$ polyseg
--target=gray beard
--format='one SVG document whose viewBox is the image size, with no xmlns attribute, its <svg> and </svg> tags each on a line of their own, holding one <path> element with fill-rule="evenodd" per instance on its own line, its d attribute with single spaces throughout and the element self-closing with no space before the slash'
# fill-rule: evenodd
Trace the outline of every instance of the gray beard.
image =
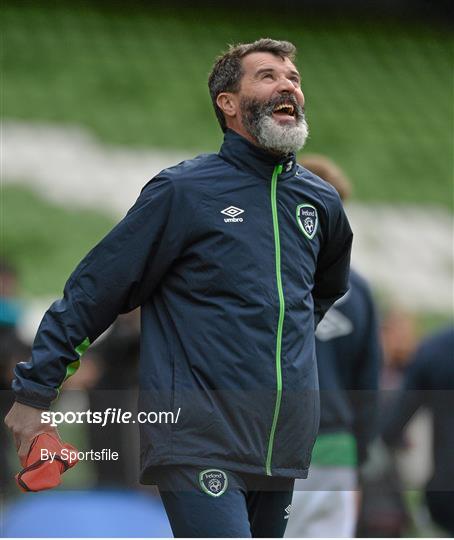
<svg viewBox="0 0 454 540">
<path fill-rule="evenodd" d="M 281 154 L 295 153 L 303 147 L 307 139 L 309 132 L 308 126 L 305 117 L 304 110 L 292 99 L 293 104 L 297 112 L 297 120 L 295 125 L 287 125 L 278 123 L 272 116 L 272 112 L 276 104 L 276 100 L 263 104 L 255 100 L 243 99 L 241 105 L 243 124 L 245 128 L 251 136 L 257 140 L 259 146 L 274 153 Z"/>
</svg>

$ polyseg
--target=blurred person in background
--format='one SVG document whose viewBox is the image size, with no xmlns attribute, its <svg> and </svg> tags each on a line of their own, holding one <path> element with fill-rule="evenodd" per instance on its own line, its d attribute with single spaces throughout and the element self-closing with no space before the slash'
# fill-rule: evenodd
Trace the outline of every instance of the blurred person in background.
<svg viewBox="0 0 454 540">
<path fill-rule="evenodd" d="M 54 303 L 45 314 L 36 338 L 30 362 L 16 366 L 13 387 L 17 400 L 5 420 L 15 435 L 19 456 L 23 460 L 35 435 L 52 428 L 41 424 L 41 409 L 48 409 L 64 380 L 76 372 L 85 349 L 121 314 L 141 306 L 140 407 L 142 411 L 171 411 L 180 421 L 141 424 L 141 482 L 158 485 L 175 536 L 283 536 L 287 522 L 295 477 L 306 477 L 318 425 L 319 413 L 314 330 L 330 306 L 347 291 L 352 233 L 336 190 L 296 163 L 295 152 L 303 147 L 308 134 L 299 72 L 293 62 L 297 50 L 290 42 L 265 39 L 232 47 L 216 60 L 209 78 L 209 88 L 215 112 L 225 138 L 219 154 L 203 155 L 162 171 L 146 185 L 134 206 L 125 217 L 82 261 L 65 285 L 64 298 Z"/>
<path fill-rule="evenodd" d="M 383 348 L 383 356 L 384 360 L 380 383 L 381 390 L 394 390 L 400 387 L 403 375 L 408 364 L 418 344 L 418 335 L 419 331 L 417 321 L 415 316 L 396 305 L 392 305 L 386 310 L 382 318 L 381 327 L 381 337 Z"/>
<path fill-rule="evenodd" d="M 403 536 L 410 523 L 410 515 L 403 494 L 402 483 L 398 470 L 398 465 L 379 437 L 379 429 L 372 443 L 368 461 L 362 466 L 360 477 L 362 489 L 362 502 L 359 515 L 357 533 L 361 537 L 399 537 Z M 401 383 L 407 366 L 418 343 L 418 324 L 415 316 L 396 305 L 390 305 L 383 311 L 380 326 L 381 339 L 383 350 L 383 367 L 380 379 L 380 398 L 379 402 L 380 418 L 386 414 L 386 406 Z"/>
<path fill-rule="evenodd" d="M 19 336 L 18 329 L 22 314 L 22 303 L 18 300 L 19 284 L 19 279 L 17 271 L 13 264 L 5 259 L 0 259 L 0 417 L 4 417 L 14 401 L 13 392 L 10 390 L 14 367 L 18 362 L 26 360 L 30 353 L 30 349 Z M 3 491 L 12 479 L 12 469 L 8 461 L 7 450 L 9 446 L 7 439 L 6 428 L 3 422 L 0 422 L 0 491 Z"/>
<path fill-rule="evenodd" d="M 361 537 L 402 537 L 410 523 L 410 515 L 407 509 L 402 492 L 402 484 L 398 472 L 398 465 L 393 457 L 380 441 L 378 429 L 376 434 L 377 438 L 372 443 L 368 462 L 361 467 L 362 504 L 360 508 L 357 531 L 357 535 Z M 385 414 L 385 408 L 395 390 L 399 388 L 406 368 L 418 343 L 418 327 L 416 317 L 397 305 L 391 305 L 383 310 L 380 326 L 381 338 L 383 350 L 383 367 L 380 378 L 380 418 Z M 374 469 L 380 470 L 378 474 Z"/>
<path fill-rule="evenodd" d="M 357 467 L 366 460 L 368 445 L 377 430 L 377 389 L 382 356 L 376 312 L 372 295 L 367 283 L 356 271 L 350 270 L 349 292 L 332 306 L 316 329 L 316 349 L 321 405 L 320 430 L 315 444 L 308 479 L 296 481 L 290 517 L 286 533 L 286 537 L 350 537 L 354 535 L 359 501 L 358 490 Z M 338 166 L 326 157 L 319 155 L 308 155 L 299 160 L 300 164 L 335 187 L 343 201 L 347 200 L 351 192 L 350 182 Z"/>
<path fill-rule="evenodd" d="M 0 414 L 3 418 L 14 402 L 14 395 L 11 389 L 11 383 L 14 376 L 14 368 L 17 363 L 25 361 L 29 358 L 31 349 L 17 334 L 11 331 L 0 338 Z M 0 424 L 0 492 L 13 484 L 13 464 L 8 461 L 8 451 L 11 442 L 7 436 L 6 427 L 2 421 Z"/>
<path fill-rule="evenodd" d="M 18 298 L 18 294 L 19 284 L 17 271 L 13 264 L 5 259 L 0 258 L 0 339 L 5 335 L 16 332 L 18 324 L 22 314 L 22 306 Z"/>
<path fill-rule="evenodd" d="M 433 473 L 425 488 L 426 502 L 434 522 L 445 530 L 450 536 L 454 538 L 454 327 L 450 326 L 424 339 L 417 349 L 407 366 L 399 392 L 384 418 L 383 440 L 390 448 L 397 448 L 402 445 L 404 428 L 420 407 L 426 407 L 431 413 L 433 426 L 432 434 Z"/>
</svg>

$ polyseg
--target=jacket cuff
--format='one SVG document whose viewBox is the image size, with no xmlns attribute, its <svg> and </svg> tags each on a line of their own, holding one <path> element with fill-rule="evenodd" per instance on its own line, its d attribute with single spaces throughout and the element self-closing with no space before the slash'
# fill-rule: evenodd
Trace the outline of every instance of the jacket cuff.
<svg viewBox="0 0 454 540">
<path fill-rule="evenodd" d="M 51 404 L 58 395 L 57 389 L 47 387 L 33 381 L 23 379 L 16 377 L 12 383 L 12 389 L 15 395 L 15 400 L 20 403 L 39 409 L 48 410 Z"/>
</svg>

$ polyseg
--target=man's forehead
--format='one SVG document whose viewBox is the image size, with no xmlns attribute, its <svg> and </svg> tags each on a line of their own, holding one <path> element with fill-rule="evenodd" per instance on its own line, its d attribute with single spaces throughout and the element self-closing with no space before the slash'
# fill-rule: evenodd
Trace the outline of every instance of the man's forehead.
<svg viewBox="0 0 454 540">
<path fill-rule="evenodd" d="M 268 68 L 272 69 L 276 68 L 281 69 L 290 69 L 294 71 L 298 71 L 296 67 L 288 57 L 284 57 L 284 58 L 269 52 L 254 52 L 245 56 L 242 60 L 243 71 L 252 75 L 259 70 Z"/>
</svg>

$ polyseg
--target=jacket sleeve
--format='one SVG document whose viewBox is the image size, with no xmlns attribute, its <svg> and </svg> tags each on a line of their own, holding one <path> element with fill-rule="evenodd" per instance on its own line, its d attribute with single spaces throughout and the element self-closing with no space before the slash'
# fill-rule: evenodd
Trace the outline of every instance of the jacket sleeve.
<svg viewBox="0 0 454 540">
<path fill-rule="evenodd" d="M 120 223 L 82 260 L 65 285 L 63 298 L 53 303 L 42 319 L 33 346 L 31 359 L 16 366 L 12 387 L 19 402 L 39 408 L 48 408 L 57 397 L 62 383 L 78 369 L 81 356 L 91 343 L 114 321 L 118 314 L 130 311 L 139 306 L 148 298 L 180 253 L 184 242 L 181 217 L 177 211 L 182 211 L 173 182 L 161 174 L 147 184 L 134 205 Z"/>
<path fill-rule="evenodd" d="M 315 325 L 316 327 L 332 304 L 346 293 L 348 289 L 348 280 L 350 264 L 350 258 L 353 235 L 341 203 L 338 198 L 336 208 L 331 210 L 332 215 L 328 215 L 327 234 L 318 257 L 317 266 L 312 293 L 314 301 L 314 311 Z"/>
</svg>

